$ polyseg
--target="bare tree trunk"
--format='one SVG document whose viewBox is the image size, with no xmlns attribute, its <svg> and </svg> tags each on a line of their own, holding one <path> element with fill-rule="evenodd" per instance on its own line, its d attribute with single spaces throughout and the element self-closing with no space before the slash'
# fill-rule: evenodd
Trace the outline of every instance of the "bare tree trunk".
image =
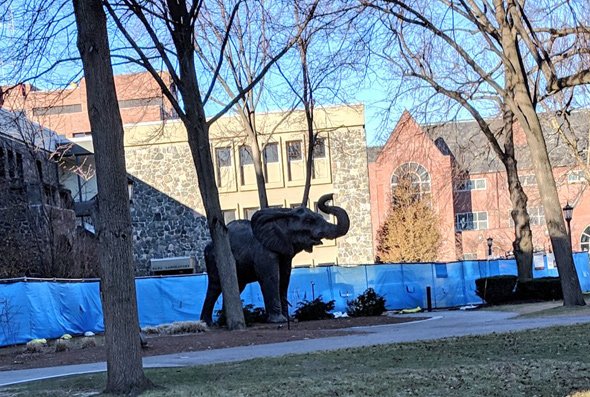
<svg viewBox="0 0 590 397">
<path fill-rule="evenodd" d="M 184 0 L 168 0 L 168 6 L 171 18 L 170 23 L 173 27 L 172 35 L 177 52 L 180 76 L 180 83 L 178 88 L 183 100 L 186 117 L 183 121 L 187 127 L 188 141 L 197 173 L 200 192 L 204 203 L 209 229 L 214 246 L 216 262 L 220 277 L 225 311 L 228 328 L 232 330 L 244 329 L 245 325 L 236 272 L 236 267 L 229 242 L 227 229 L 224 223 L 219 199 L 219 195 L 214 175 L 214 168 L 209 143 L 209 127 L 207 123 L 195 70 L 194 57 L 192 23 Z"/>
<path fill-rule="evenodd" d="M 533 258 L 533 250 L 532 235 L 530 227 L 530 218 L 527 209 L 528 198 L 521 185 L 518 175 L 517 163 L 515 155 L 513 134 L 514 118 L 514 113 L 508 109 L 504 107 L 503 112 L 503 121 L 505 137 L 504 144 L 504 155 L 500 157 L 505 167 L 508 181 L 508 185 L 512 207 L 511 215 L 514 222 L 515 234 L 515 238 L 513 242 L 513 250 L 517 265 L 518 277 L 520 281 L 525 281 L 533 278 L 532 266 Z"/>
<path fill-rule="evenodd" d="M 116 95 L 109 48 L 105 14 L 100 0 L 73 0 L 78 34 L 78 45 L 85 73 L 90 124 L 93 132 L 98 190 L 98 231 L 100 251 L 102 302 L 104 316 L 107 362 L 107 378 L 106 393 L 138 394 L 152 385 L 143 372 L 132 253 L 132 232 L 124 154 L 123 129 Z"/>
<path fill-rule="evenodd" d="M 256 180 L 260 208 L 268 208 L 268 198 L 266 190 L 266 185 L 263 168 L 263 156 L 260 149 L 258 138 L 258 133 L 256 129 L 254 117 L 251 113 L 247 113 L 247 109 L 240 107 L 239 113 L 242 120 L 242 124 L 245 128 L 248 137 Z"/>
<path fill-rule="evenodd" d="M 309 199 L 311 184 L 311 180 L 313 168 L 313 155 L 315 143 L 315 136 L 313 126 L 314 107 L 313 94 L 313 89 L 310 78 L 307 58 L 308 42 L 303 37 L 299 41 L 299 46 L 301 65 L 302 69 L 303 89 L 302 101 L 303 101 L 305 113 L 308 141 L 308 149 L 306 159 L 306 175 L 302 200 L 302 206 L 307 206 Z"/>
<path fill-rule="evenodd" d="M 516 32 L 512 31 L 506 18 L 499 14 L 499 22 L 502 27 L 502 43 L 505 59 L 505 71 L 509 86 L 513 87 L 513 96 L 506 95 L 508 105 L 519 121 L 527 137 L 527 142 L 531 155 L 549 233 L 559 272 L 564 298 L 564 306 L 585 305 L 573 258 L 570 240 L 566 229 L 558 194 L 548 153 L 540 122 L 530 95 L 521 57 L 516 40 Z M 496 8 L 501 13 L 502 9 Z"/>
</svg>

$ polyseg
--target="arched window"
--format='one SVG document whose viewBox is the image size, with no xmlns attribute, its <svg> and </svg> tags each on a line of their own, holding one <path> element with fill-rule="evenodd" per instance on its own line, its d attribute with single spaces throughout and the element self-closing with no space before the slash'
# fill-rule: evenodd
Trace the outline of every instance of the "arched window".
<svg viewBox="0 0 590 397">
<path fill-rule="evenodd" d="M 582 251 L 586 251 L 586 252 L 590 251 L 590 226 L 587 226 L 581 236 L 580 243 Z"/>
<path fill-rule="evenodd" d="M 394 172 L 391 179 L 392 194 L 402 181 L 407 181 L 420 199 L 431 193 L 431 180 L 428 171 L 420 164 L 413 162 L 405 163 L 399 166 Z"/>
</svg>

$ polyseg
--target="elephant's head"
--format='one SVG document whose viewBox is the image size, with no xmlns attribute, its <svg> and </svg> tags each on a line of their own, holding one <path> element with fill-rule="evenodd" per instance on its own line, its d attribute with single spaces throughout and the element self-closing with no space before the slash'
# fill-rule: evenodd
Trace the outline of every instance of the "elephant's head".
<svg viewBox="0 0 590 397">
<path fill-rule="evenodd" d="M 327 201 L 332 200 L 332 193 L 321 196 L 318 202 L 318 208 L 325 213 L 333 215 L 336 219 L 336 224 L 330 223 L 321 215 L 305 207 L 299 207 L 291 209 L 277 208 L 267 208 L 259 210 L 253 215 L 251 223 L 254 236 L 268 249 L 274 252 L 291 257 L 303 250 L 311 253 L 313 246 L 322 244 L 321 239 L 334 239 L 345 235 L 348 231 L 350 222 L 346 211 L 339 207 L 326 205 Z"/>
</svg>

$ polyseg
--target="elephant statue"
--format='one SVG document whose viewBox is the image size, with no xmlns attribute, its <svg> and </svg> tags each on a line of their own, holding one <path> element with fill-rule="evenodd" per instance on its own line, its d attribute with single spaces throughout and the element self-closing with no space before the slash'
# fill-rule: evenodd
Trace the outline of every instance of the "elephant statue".
<svg viewBox="0 0 590 397">
<path fill-rule="evenodd" d="M 332 200 L 332 194 L 326 194 L 319 198 L 318 208 L 325 213 L 336 216 L 336 224 L 329 223 L 322 215 L 302 206 L 291 209 L 281 208 L 265 208 L 254 213 L 251 221 L 243 220 L 232 221 L 227 226 L 231 249 L 235 260 L 239 289 L 241 294 L 247 284 L 257 281 L 260 285 L 269 322 L 274 323 L 287 322 L 288 306 L 287 296 L 292 266 L 292 258 L 301 251 L 311 252 L 314 246 L 322 244 L 321 239 L 335 239 L 344 235 L 348 232 L 350 222 L 346 211 L 339 207 L 326 205 L 327 201 Z M 215 260 L 213 246 L 211 242 L 205 249 L 205 259 L 208 278 L 208 286 L 201 314 L 201 321 L 211 324 L 214 305 L 221 293 L 221 284 Z"/>
</svg>

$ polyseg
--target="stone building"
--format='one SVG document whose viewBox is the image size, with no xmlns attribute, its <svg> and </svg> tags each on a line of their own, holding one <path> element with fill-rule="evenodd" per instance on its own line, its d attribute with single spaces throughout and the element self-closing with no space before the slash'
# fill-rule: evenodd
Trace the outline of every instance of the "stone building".
<svg viewBox="0 0 590 397">
<path fill-rule="evenodd" d="M 511 256 L 514 231 L 511 216 L 511 204 L 504 167 L 490 148 L 485 137 L 475 122 L 452 122 L 434 125 L 419 125 L 407 111 L 402 115 L 384 147 L 369 149 L 369 178 L 371 186 L 371 202 L 372 224 L 374 236 L 385 219 L 390 205 L 390 194 L 400 177 L 410 174 L 422 191 L 431 197 L 433 207 L 438 215 L 439 223 L 435 225 L 443 236 L 438 260 L 447 261 L 462 259 L 485 259 L 488 255 L 488 238 L 492 239 L 492 256 L 497 257 Z M 590 195 L 587 191 L 589 176 L 587 149 L 590 127 L 590 114 L 584 110 L 571 113 L 566 121 L 561 117 L 543 115 L 544 133 L 562 206 L 568 203 L 574 207 L 571 228 L 572 245 L 575 251 L 590 250 Z M 552 252 L 543 211 L 524 131 L 516 124 L 514 128 L 514 139 L 521 183 L 527 195 L 534 249 L 538 251 Z"/>
<path fill-rule="evenodd" d="M 0 237 L 0 277 L 40 276 L 45 277 L 73 277 L 96 276 L 95 267 L 90 261 L 77 260 L 88 254 L 83 252 L 84 233 L 76 230 L 76 221 L 70 192 L 62 187 L 59 180 L 61 170 L 54 156 L 58 153 L 59 137 L 52 131 L 42 127 L 26 118 L 23 113 L 0 110 Z"/>
<path fill-rule="evenodd" d="M 140 198 L 141 192 L 134 193 L 134 214 L 143 214 L 134 218 L 138 228 L 137 245 L 151 246 L 145 240 L 155 240 L 152 228 L 158 221 L 165 229 L 159 233 L 186 236 L 184 240 L 176 237 L 153 252 L 144 251 L 143 258 L 175 255 L 179 252 L 190 252 L 188 242 L 192 242 L 194 255 L 201 261 L 203 245 L 209 238 L 196 230 L 198 225 L 205 226 L 203 206 L 197 184 L 197 178 L 188 145 L 185 128 L 179 120 L 165 123 L 139 123 L 125 125 L 126 160 L 128 173 L 144 187 L 163 193 L 167 204 L 158 203 L 155 195 Z M 318 198 L 325 193 L 335 193 L 334 204 L 346 209 L 351 219 L 350 233 L 336 241 L 327 241 L 315 248 L 313 254 L 301 253 L 293 260 L 294 266 L 331 264 L 350 265 L 371 262 L 373 254 L 371 233 L 363 106 L 341 106 L 317 110 L 315 118 L 322 149 L 314 158 L 314 168 L 309 207 L 314 209 Z M 265 165 L 269 206 L 289 207 L 300 204 L 303 193 L 305 167 L 302 155 L 307 148 L 304 113 L 297 110 L 286 117 L 284 113 L 271 113 L 258 115 L 257 120 L 266 149 Z M 245 136 L 236 118 L 230 116 L 222 118 L 211 127 L 211 146 L 222 207 L 226 221 L 237 219 L 248 219 L 259 206 L 252 164 L 246 155 Z M 149 201 L 139 206 L 135 198 Z"/>
</svg>

